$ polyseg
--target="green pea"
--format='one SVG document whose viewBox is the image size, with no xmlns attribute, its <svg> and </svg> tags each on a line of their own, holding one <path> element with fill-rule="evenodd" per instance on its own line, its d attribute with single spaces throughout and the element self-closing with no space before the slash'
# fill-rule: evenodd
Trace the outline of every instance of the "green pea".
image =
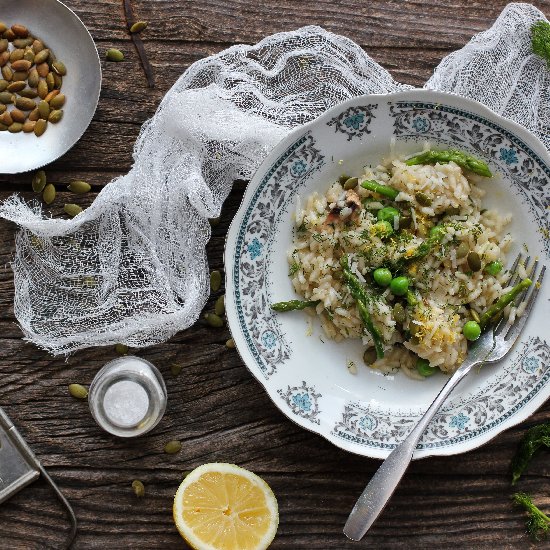
<svg viewBox="0 0 550 550">
<path fill-rule="evenodd" d="M 434 375 L 438 369 L 437 367 L 431 367 L 428 360 L 419 357 L 416 364 L 416 368 L 420 375 L 427 377 Z"/>
<path fill-rule="evenodd" d="M 481 329 L 479 324 L 475 321 L 469 321 L 464 324 L 462 332 L 466 339 L 470 341 L 474 341 L 478 339 L 481 333 Z"/>
<path fill-rule="evenodd" d="M 503 269 L 503 265 L 499 260 L 488 263 L 483 270 L 489 274 L 489 275 L 496 276 Z"/>
<path fill-rule="evenodd" d="M 432 227 L 429 232 L 429 236 L 433 238 L 439 237 L 441 236 L 442 237 L 445 232 L 445 227 L 440 225 L 435 225 L 437 226 Z"/>
<path fill-rule="evenodd" d="M 374 279 L 378 285 L 383 286 L 381 287 L 386 287 L 390 285 L 392 279 L 392 275 L 390 270 L 386 268 L 377 268 L 373 274 Z"/>
<path fill-rule="evenodd" d="M 386 237 L 392 234 L 394 230 L 393 229 L 393 225 L 389 223 L 390 222 L 383 220 L 385 221 L 380 221 L 374 224 L 374 229 L 376 234 L 382 237 Z"/>
<path fill-rule="evenodd" d="M 409 288 L 409 281 L 407 277 L 403 276 L 399 276 L 391 280 L 390 289 L 393 294 L 397 296 L 402 296 L 406 294 Z"/>
<path fill-rule="evenodd" d="M 394 221 L 396 216 L 399 220 L 400 213 L 395 207 L 388 206 L 379 210 L 377 214 L 377 219 L 380 221 L 386 221 L 392 225 L 392 229 L 394 226 Z"/>
</svg>

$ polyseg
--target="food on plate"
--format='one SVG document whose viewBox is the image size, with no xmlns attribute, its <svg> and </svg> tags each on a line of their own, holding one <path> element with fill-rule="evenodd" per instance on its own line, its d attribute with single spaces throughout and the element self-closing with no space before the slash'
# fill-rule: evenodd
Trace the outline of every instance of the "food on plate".
<svg viewBox="0 0 550 550">
<path fill-rule="evenodd" d="M 511 323 L 525 306 L 513 302 L 531 283 L 522 264 L 506 270 L 506 254 L 512 243 L 512 236 L 505 229 L 512 219 L 509 214 L 483 208 L 482 201 L 485 191 L 477 185 L 492 174 L 483 161 L 462 152 L 427 150 L 411 157 L 389 160 L 357 177 L 342 176 L 323 193 L 315 192 L 297 204 L 293 247 L 288 252 L 289 276 L 300 299 L 273 304 L 272 309 L 280 312 L 309 308 L 317 313 L 327 336 L 338 341 L 347 338 L 362 338 L 365 348 L 364 362 L 386 374 L 400 369 L 413 378 L 422 379 L 440 371 L 453 373 L 466 357 L 468 341 L 475 341 L 490 322 L 501 314 L 507 315 Z M 516 268 L 522 280 L 514 286 L 511 281 Z"/>
<path fill-rule="evenodd" d="M 262 550 L 268 547 L 276 534 L 278 523 L 278 507 L 276 499 L 270 487 L 256 474 L 232 464 L 212 463 L 200 466 L 188 474 L 179 487 L 175 496 L 173 508 L 174 521 L 180 534 L 192 548 L 203 550 Z"/>
</svg>

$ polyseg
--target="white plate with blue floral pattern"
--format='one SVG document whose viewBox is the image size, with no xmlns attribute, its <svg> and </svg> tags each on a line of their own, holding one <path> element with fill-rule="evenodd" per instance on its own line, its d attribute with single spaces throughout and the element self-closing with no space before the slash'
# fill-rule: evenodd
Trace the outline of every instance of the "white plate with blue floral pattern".
<svg viewBox="0 0 550 550">
<path fill-rule="evenodd" d="M 274 302 L 296 298 L 288 274 L 286 252 L 291 246 L 296 199 L 317 190 L 324 192 L 341 173 L 360 173 L 364 165 L 375 165 L 390 153 L 390 140 L 395 139 L 395 152 L 409 154 L 420 149 L 425 140 L 437 148 L 458 148 L 485 160 L 495 175 L 485 186 L 488 192 L 483 204 L 514 216 L 510 230 L 514 238 L 513 258 L 523 245 L 544 262 L 549 264 L 550 192 L 550 156 L 542 144 L 524 128 L 499 116 L 477 102 L 451 95 L 425 90 L 411 90 L 394 94 L 357 97 L 333 108 L 314 121 L 290 133 L 267 157 L 250 183 L 228 235 L 225 254 L 227 315 L 231 331 L 241 358 L 283 413 L 299 425 L 319 434 L 341 448 L 365 456 L 384 458 L 408 433 L 448 378 L 442 373 L 422 381 L 411 380 L 402 373 L 387 376 L 362 365 L 363 346 L 359 340 L 337 343 L 324 337 L 320 325 L 308 326 L 308 316 L 299 311 L 285 314 L 274 313 L 269 306 Z M 434 419 L 418 445 L 414 458 L 432 455 L 450 455 L 474 449 L 532 414 L 550 395 L 550 360 L 548 312 L 549 288 L 546 280 L 520 341 L 506 360 L 471 373 L 457 388 Z M 359 367 L 355 375 L 346 368 L 351 360 Z"/>
</svg>

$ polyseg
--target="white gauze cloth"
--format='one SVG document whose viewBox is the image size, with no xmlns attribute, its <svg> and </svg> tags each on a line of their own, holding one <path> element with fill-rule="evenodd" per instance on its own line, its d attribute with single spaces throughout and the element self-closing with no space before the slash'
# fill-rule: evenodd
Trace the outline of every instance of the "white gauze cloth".
<svg viewBox="0 0 550 550">
<path fill-rule="evenodd" d="M 290 130 L 311 120 L 338 103 L 360 94 L 389 93 L 410 87 L 396 82 L 353 41 L 312 26 L 270 36 L 253 46 L 238 45 L 191 65 L 168 92 L 153 118 L 144 124 L 135 148 L 132 171 L 108 184 L 89 208 L 72 220 L 46 218 L 38 203 L 27 204 L 16 195 L 1 204 L 0 215 L 22 227 L 16 238 L 16 252 L 13 264 L 15 287 L 14 312 L 27 340 L 57 355 L 92 346 L 123 343 L 136 348 L 161 342 L 196 322 L 210 292 L 205 246 L 210 237 L 208 218 L 217 217 L 235 179 L 249 179 L 268 153 Z M 509 4 L 491 28 L 477 35 L 464 48 L 445 57 L 424 87 L 456 93 L 480 101 L 498 113 L 524 125 L 550 147 L 549 74 L 544 61 L 530 51 L 530 27 L 536 20 L 546 20 L 541 12 L 529 4 Z"/>
</svg>

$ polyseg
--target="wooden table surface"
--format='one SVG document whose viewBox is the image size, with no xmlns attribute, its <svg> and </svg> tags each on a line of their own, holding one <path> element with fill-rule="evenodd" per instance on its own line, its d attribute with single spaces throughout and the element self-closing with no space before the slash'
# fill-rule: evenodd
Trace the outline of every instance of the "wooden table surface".
<svg viewBox="0 0 550 550">
<path fill-rule="evenodd" d="M 521 511 L 512 507 L 509 465 L 519 439 L 527 426 L 550 418 L 548 403 L 524 424 L 508 430 L 481 448 L 460 456 L 425 459 L 413 464 L 381 518 L 361 543 L 349 543 L 341 532 L 348 513 L 380 461 L 351 455 L 292 423 L 276 408 L 236 354 L 224 346 L 229 331 L 211 328 L 200 322 L 165 343 L 136 352 L 161 368 L 169 392 L 166 416 L 151 434 L 130 441 L 109 436 L 96 426 L 85 402 L 69 397 L 66 386 L 73 382 L 89 384 L 97 370 L 116 355 L 113 348 L 92 348 L 65 358 L 54 358 L 23 341 L 13 314 L 13 279 L 9 264 L 14 252 L 14 226 L 2 220 L 0 232 L 0 402 L 73 505 L 80 524 L 74 548 L 185 548 L 173 524 L 171 510 L 173 495 L 185 472 L 203 463 L 217 461 L 237 463 L 261 475 L 273 488 L 280 506 L 280 527 L 271 548 L 378 548 L 528 548 Z M 126 52 L 126 63 L 103 63 L 103 87 L 97 111 L 88 131 L 71 151 L 47 168 L 48 179 L 62 184 L 76 178 L 93 182 L 95 192 L 117 175 L 127 172 L 132 163 L 132 148 L 142 123 L 152 116 L 163 95 L 193 62 L 237 43 L 254 43 L 269 34 L 314 23 L 353 39 L 402 82 L 421 86 L 442 58 L 491 25 L 507 2 L 503 1 L 427 0 L 398 1 L 320 0 L 313 2 L 281 0 L 133 0 L 136 17 L 150 22 L 142 37 L 155 73 L 156 89 L 148 90 L 139 62 L 126 30 L 121 0 L 66 0 L 90 30 L 103 60 L 105 50 L 114 46 Z M 0 507 L 0 549 L 61 547 L 68 532 L 67 518 L 44 481 L 40 479 Z M 211 268 L 223 269 L 222 254 L 225 234 L 241 200 L 244 185 L 237 185 L 228 199 L 207 250 Z M 550 506 L 548 454 L 536 458 L 521 484 L 548 513 Z M 1 177 L 0 200 L 17 191 L 31 199 L 29 175 Z M 184 449 L 177 455 L 165 455 L 162 446 L 171 439 L 181 439 Z M 146 498 L 136 499 L 130 484 L 137 477 L 145 483 Z M 62 192 L 52 211 L 60 213 L 67 196 Z M 177 378 L 169 372 L 173 362 L 184 366 Z M 535 4 L 550 16 L 550 1 Z M 79 201 L 86 206 L 93 198 L 93 193 Z"/>
</svg>

